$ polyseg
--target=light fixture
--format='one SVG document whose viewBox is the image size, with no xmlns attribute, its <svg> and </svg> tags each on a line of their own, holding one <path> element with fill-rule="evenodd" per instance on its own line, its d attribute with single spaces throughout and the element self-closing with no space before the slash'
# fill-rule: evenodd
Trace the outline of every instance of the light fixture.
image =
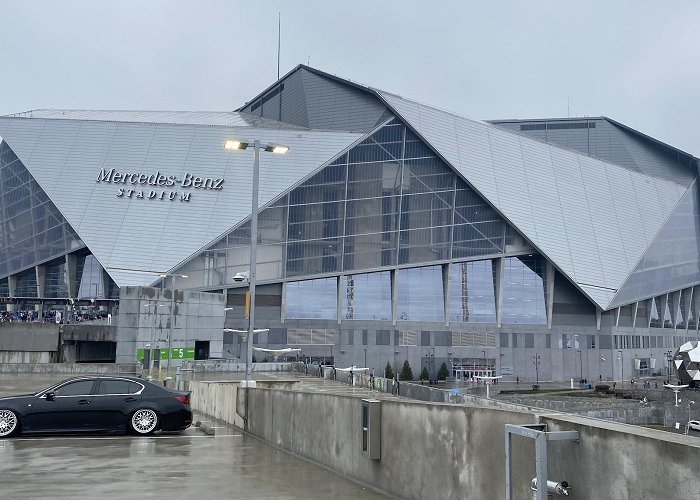
<svg viewBox="0 0 700 500">
<path fill-rule="evenodd" d="M 224 149 L 233 150 L 243 150 L 247 148 L 248 147 L 248 143 L 237 140 L 233 140 L 229 139 L 227 140 L 226 140 L 224 145 Z"/>
<path fill-rule="evenodd" d="M 289 149 L 289 147 L 284 145 L 269 145 L 265 147 L 265 152 L 270 152 L 274 154 L 286 154 Z"/>
<path fill-rule="evenodd" d="M 241 140 L 233 139 L 226 139 L 224 145 L 224 149 L 231 150 L 244 150 L 248 148 L 250 142 L 245 142 Z M 289 147 L 285 145 L 279 144 L 269 144 L 267 145 L 261 145 L 260 148 L 266 152 L 282 155 L 288 153 Z"/>
</svg>

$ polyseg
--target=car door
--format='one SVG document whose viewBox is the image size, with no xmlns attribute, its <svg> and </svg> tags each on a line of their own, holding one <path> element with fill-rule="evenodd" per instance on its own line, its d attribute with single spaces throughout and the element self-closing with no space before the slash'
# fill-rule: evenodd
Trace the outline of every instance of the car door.
<svg viewBox="0 0 700 500">
<path fill-rule="evenodd" d="M 126 430 L 127 423 L 131 415 L 137 408 L 141 401 L 141 396 L 144 386 L 136 381 L 115 377 L 113 378 L 100 378 L 98 386 L 92 404 L 95 417 L 95 424 L 99 430 Z"/>
<path fill-rule="evenodd" d="M 92 430 L 92 410 L 93 390 L 97 379 L 91 378 L 73 380 L 44 393 L 33 401 L 31 413 L 27 418 L 32 432 L 78 432 Z"/>
</svg>

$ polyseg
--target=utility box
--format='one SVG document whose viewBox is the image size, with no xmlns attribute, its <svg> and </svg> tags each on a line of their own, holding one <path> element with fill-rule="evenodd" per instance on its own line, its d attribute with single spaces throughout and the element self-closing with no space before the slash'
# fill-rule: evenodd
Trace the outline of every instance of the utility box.
<svg viewBox="0 0 700 500">
<path fill-rule="evenodd" d="M 362 399 L 362 453 L 367 459 L 378 460 L 381 458 L 381 401 L 373 399 Z"/>
</svg>

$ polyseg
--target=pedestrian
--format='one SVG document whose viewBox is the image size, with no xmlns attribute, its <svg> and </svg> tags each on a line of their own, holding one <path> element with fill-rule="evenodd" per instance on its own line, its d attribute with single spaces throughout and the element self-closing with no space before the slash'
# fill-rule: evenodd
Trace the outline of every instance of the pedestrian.
<svg viewBox="0 0 700 500">
<path fill-rule="evenodd" d="M 658 381 L 655 381 L 655 389 L 658 389 Z"/>
<path fill-rule="evenodd" d="M 516 384 L 519 384 L 519 376 L 516 376 Z"/>
<path fill-rule="evenodd" d="M 599 379 L 602 383 L 602 374 L 599 374 Z"/>
<path fill-rule="evenodd" d="M 617 388 L 616 387 L 616 381 L 613 381 L 613 389 Z"/>
</svg>

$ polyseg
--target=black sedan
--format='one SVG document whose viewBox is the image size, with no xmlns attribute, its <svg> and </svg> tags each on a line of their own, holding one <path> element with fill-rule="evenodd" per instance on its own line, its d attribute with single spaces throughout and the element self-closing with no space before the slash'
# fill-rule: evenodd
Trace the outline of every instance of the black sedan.
<svg viewBox="0 0 700 500">
<path fill-rule="evenodd" d="M 159 429 L 165 431 L 181 431 L 190 426 L 192 421 L 189 392 L 173 391 L 162 386 L 139 378 L 119 376 L 82 376 L 66 380 L 34 394 L 5 397 L 0 397 L 0 438 L 27 433 L 132 432 L 138 435 L 147 435 Z"/>
</svg>

